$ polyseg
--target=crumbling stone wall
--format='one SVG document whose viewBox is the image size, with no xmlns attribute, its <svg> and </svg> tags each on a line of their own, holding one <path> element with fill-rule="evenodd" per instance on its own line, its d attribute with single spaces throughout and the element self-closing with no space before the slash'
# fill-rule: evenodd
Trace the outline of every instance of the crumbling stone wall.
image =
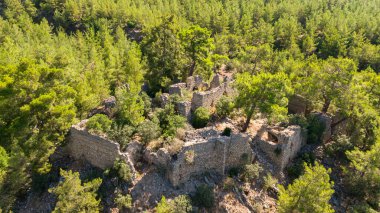
<svg viewBox="0 0 380 213">
<path fill-rule="evenodd" d="M 163 168 L 165 168 L 167 177 L 174 187 L 189 180 L 192 175 L 199 175 L 206 172 L 215 172 L 223 175 L 231 168 L 240 166 L 252 161 L 253 153 L 249 143 L 251 139 L 247 134 L 232 134 L 230 137 L 224 136 L 211 137 L 207 139 L 203 138 L 197 138 L 194 140 L 186 142 L 184 146 L 180 152 L 174 156 L 170 156 L 168 152 L 163 148 L 160 149 L 156 152 L 146 152 L 145 156 L 148 161 Z"/>
<path fill-rule="evenodd" d="M 191 102 L 189 101 L 181 101 L 183 102 L 179 102 L 176 104 L 176 108 L 178 113 L 179 114 L 187 118 L 188 121 L 191 121 Z"/>
<path fill-rule="evenodd" d="M 83 159 L 87 161 L 94 166 L 103 169 L 109 168 L 113 166 L 116 159 L 124 160 L 130 167 L 134 175 L 135 172 L 134 167 L 130 157 L 128 153 L 124 153 L 120 151 L 120 145 L 117 143 L 102 137 L 95 135 L 91 134 L 82 127 L 84 122 L 82 122 L 78 125 L 73 125 L 70 130 L 70 134 L 69 135 L 67 149 L 70 155 L 76 159 Z"/>
<path fill-rule="evenodd" d="M 225 91 L 224 83 L 223 85 L 216 88 L 212 89 L 208 91 L 200 92 L 196 92 L 193 94 L 192 101 L 192 109 L 195 110 L 200 107 L 203 107 L 208 108 L 215 105 L 220 98 L 222 97 Z"/>
<path fill-rule="evenodd" d="M 169 94 L 171 95 L 178 94 L 180 96 L 184 95 L 182 93 L 183 88 L 184 89 L 186 89 L 186 83 L 176 83 L 178 84 L 171 85 L 169 88 Z"/>
<path fill-rule="evenodd" d="M 275 166 L 277 166 L 280 170 L 284 169 L 291 160 L 295 158 L 300 150 L 306 143 L 306 133 L 302 132 L 302 128 L 298 126 L 290 126 L 286 128 L 276 127 L 269 128 L 265 131 L 259 135 L 256 141 L 261 150 L 265 152 Z"/>
</svg>

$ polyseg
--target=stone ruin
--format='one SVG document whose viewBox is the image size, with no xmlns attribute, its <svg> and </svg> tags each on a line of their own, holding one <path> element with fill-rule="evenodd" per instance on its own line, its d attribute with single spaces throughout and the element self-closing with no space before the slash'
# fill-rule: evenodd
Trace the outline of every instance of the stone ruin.
<svg viewBox="0 0 380 213">
<path fill-rule="evenodd" d="M 77 159 L 85 160 L 94 166 L 99 168 L 104 169 L 112 167 L 116 159 L 124 160 L 129 166 L 134 176 L 135 173 L 134 164 L 135 156 L 138 152 L 137 149 L 138 149 L 135 143 L 131 143 L 130 147 L 127 148 L 127 152 L 122 152 L 118 143 L 101 136 L 89 133 L 85 128 L 87 120 L 83 120 L 78 124 L 71 127 L 68 139 L 68 144 L 66 148 L 71 156 Z"/>
<path fill-rule="evenodd" d="M 202 77 L 198 76 L 199 75 L 188 77 L 186 83 L 179 83 L 169 86 L 169 93 L 163 93 L 160 98 L 161 100 L 161 107 L 165 106 L 169 100 L 169 96 L 174 95 L 178 95 L 182 97 L 184 94 L 184 90 L 192 92 L 195 90 L 201 90 L 193 92 L 191 101 L 189 100 L 176 103 L 176 108 L 178 113 L 187 118 L 189 122 L 191 119 L 191 112 L 196 110 L 197 108 L 202 107 L 209 108 L 215 106 L 216 104 L 223 95 L 229 96 L 234 94 L 234 91 L 231 86 L 231 79 L 218 74 L 213 77 L 210 85 L 203 81 Z"/>
<path fill-rule="evenodd" d="M 96 114 L 103 114 L 109 116 L 107 117 L 112 117 L 113 115 L 112 107 L 113 109 L 116 105 L 116 99 L 114 96 L 110 96 L 109 98 L 103 100 L 101 105 L 91 110 L 88 116 L 88 118 L 91 117 Z"/>
<path fill-rule="evenodd" d="M 240 133 L 235 134 L 233 133 L 229 136 L 222 136 L 219 132 L 212 128 L 205 128 L 190 132 L 186 138 L 185 143 L 180 152 L 172 156 L 168 152 L 164 147 L 155 152 L 147 150 L 144 157 L 149 162 L 165 169 L 167 177 L 173 186 L 177 186 L 189 180 L 190 176 L 197 175 L 207 172 L 215 172 L 221 175 L 224 175 L 228 169 L 241 166 L 252 161 L 254 155 L 250 146 L 251 139 L 248 135 Z"/>
<path fill-rule="evenodd" d="M 258 134 L 255 141 L 260 149 L 267 155 L 274 165 L 282 171 L 288 164 L 291 160 L 295 158 L 300 150 L 306 143 L 306 139 L 305 134 L 300 126 L 290 126 L 286 128 L 275 126 L 277 127 L 267 127 L 262 131 Z"/>
</svg>

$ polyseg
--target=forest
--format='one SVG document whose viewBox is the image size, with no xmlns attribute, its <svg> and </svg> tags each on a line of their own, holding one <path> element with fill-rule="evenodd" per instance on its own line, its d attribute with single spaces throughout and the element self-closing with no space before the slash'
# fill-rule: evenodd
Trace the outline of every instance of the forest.
<svg viewBox="0 0 380 213">
<path fill-rule="evenodd" d="M 137 135 L 141 135 L 144 145 L 152 141 L 160 141 L 162 146 L 175 146 L 176 135 L 185 125 L 185 118 L 175 113 L 174 108 L 154 109 L 155 102 L 173 84 L 186 81 L 188 77 L 198 75 L 209 82 L 220 69 L 234 74 L 234 86 L 238 93 L 235 99 L 223 99 L 218 103 L 215 117 L 227 117 L 234 113 L 245 118 L 241 131 L 245 131 L 258 112 L 272 123 L 284 122 L 307 125 L 307 117 L 288 115 L 287 106 L 289 98 L 296 94 L 308 99 L 310 111 L 317 111 L 337 117 L 331 128 L 343 122 L 347 125 L 346 131 L 333 135 L 328 144 L 321 143 L 315 138 L 308 139 L 324 149 L 323 157 L 333 158 L 334 166 L 328 167 L 310 157 L 292 169 L 292 174 L 297 173 L 288 183 L 276 186 L 276 212 L 380 212 L 380 0 L 359 1 L 355 0 L 2 0 L 0 7 L 0 212 L 19 212 L 29 196 L 47 192 L 55 196 L 53 212 L 107 212 L 107 196 L 105 180 L 116 174 L 127 180 L 122 164 L 94 178 L 84 178 L 77 173 L 57 166 L 51 156 L 67 143 L 66 138 L 71 126 L 88 117 L 89 113 L 107 98 L 113 95 L 118 101 L 113 120 L 100 116 L 93 116 L 90 124 L 94 132 L 105 132 L 123 148 Z M 152 212 L 191 212 L 191 205 L 213 210 L 207 195 L 194 198 L 180 197 L 173 200 L 162 198 Z M 111 205 L 133 212 L 131 196 L 119 192 Z M 205 126 L 211 115 L 196 109 L 199 126 Z M 247 167 L 247 172 L 260 173 L 259 167 Z M 315 131 L 309 124 L 309 132 Z M 332 197 L 340 197 L 336 203 Z"/>
</svg>

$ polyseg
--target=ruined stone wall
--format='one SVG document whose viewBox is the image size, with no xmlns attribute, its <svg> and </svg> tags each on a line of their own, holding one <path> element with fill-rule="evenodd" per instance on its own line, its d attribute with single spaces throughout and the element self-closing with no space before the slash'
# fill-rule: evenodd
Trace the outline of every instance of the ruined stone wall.
<svg viewBox="0 0 380 213">
<path fill-rule="evenodd" d="M 221 86 L 214 88 L 208 91 L 196 92 L 193 94 L 192 101 L 192 110 L 196 110 L 197 108 L 202 107 L 208 108 L 212 106 L 215 106 L 216 104 L 219 100 L 224 94 L 228 85 L 227 83 L 223 83 Z"/>
<path fill-rule="evenodd" d="M 126 160 L 125 161 L 130 167 L 133 173 L 135 172 L 133 164 L 130 158 L 128 153 L 124 153 L 120 152 L 120 145 L 117 143 L 99 136 L 88 133 L 85 129 L 79 127 L 75 125 L 71 127 L 69 137 L 69 142 L 67 146 L 67 151 L 68 149 L 70 155 L 76 159 L 83 159 L 87 161 L 94 166 L 103 169 L 109 168 L 113 166 L 116 159 Z"/>
<path fill-rule="evenodd" d="M 249 144 L 250 138 L 248 135 L 238 134 L 232 134 L 231 137 L 221 136 L 216 138 L 212 138 L 199 141 L 191 141 L 186 143 L 181 152 L 177 154 L 176 159 L 173 159 L 169 162 L 167 170 L 167 176 L 171 183 L 175 186 L 187 181 L 192 175 L 198 175 L 207 172 L 216 172 L 223 175 L 230 168 L 240 166 L 252 160 L 253 154 Z M 188 155 L 193 152 L 193 157 L 189 162 Z M 160 157 L 164 159 L 166 157 Z"/>
<path fill-rule="evenodd" d="M 302 132 L 302 128 L 298 126 L 290 126 L 285 129 L 269 129 L 260 136 L 256 141 L 261 150 L 265 152 L 267 156 L 271 159 L 272 163 L 280 169 L 284 169 L 288 164 L 291 160 L 295 158 L 302 147 L 302 146 L 306 144 L 306 140 L 305 136 L 306 134 Z"/>
</svg>

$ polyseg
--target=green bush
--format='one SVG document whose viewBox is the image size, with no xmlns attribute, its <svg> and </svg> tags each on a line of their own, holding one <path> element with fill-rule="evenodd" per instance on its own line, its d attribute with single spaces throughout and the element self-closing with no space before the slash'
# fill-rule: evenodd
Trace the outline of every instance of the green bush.
<svg viewBox="0 0 380 213">
<path fill-rule="evenodd" d="M 97 114 L 88 119 L 88 120 L 86 124 L 86 127 L 90 132 L 95 133 L 106 133 L 110 130 L 112 122 L 106 115 L 102 114 Z"/>
<path fill-rule="evenodd" d="M 329 155 L 333 157 L 340 157 L 346 159 L 347 159 L 346 154 L 345 156 L 346 151 L 350 151 L 354 149 L 354 145 L 352 144 L 350 139 L 348 136 L 344 135 L 339 135 L 333 142 L 327 145 L 325 152 Z"/>
<path fill-rule="evenodd" d="M 114 164 L 113 169 L 117 176 L 124 181 L 128 183 L 131 183 L 132 181 L 132 172 L 128 164 L 122 160 L 116 160 Z"/>
<path fill-rule="evenodd" d="M 123 195 L 120 193 L 118 193 L 114 200 L 114 202 L 117 206 L 119 209 L 123 209 L 124 208 L 128 209 L 132 207 L 132 198 L 129 194 L 125 195 Z"/>
<path fill-rule="evenodd" d="M 148 120 L 146 120 L 140 124 L 137 129 L 137 131 L 141 137 L 144 144 L 146 144 L 155 139 L 159 138 L 161 135 L 161 131 L 160 126 L 156 123 L 152 121 Z"/>
<path fill-rule="evenodd" d="M 168 202 L 169 206 L 172 211 L 172 212 L 177 213 L 187 213 L 192 212 L 192 207 L 190 198 L 186 195 L 179 195 L 172 200 Z"/>
<path fill-rule="evenodd" d="M 241 167 L 235 167 L 231 168 L 228 172 L 228 176 L 230 177 L 233 177 L 238 176 L 242 169 Z"/>
<path fill-rule="evenodd" d="M 301 156 L 299 156 L 291 166 L 287 167 L 287 171 L 288 175 L 291 179 L 295 179 L 302 175 L 304 172 L 304 163 L 306 163 L 309 165 L 314 165 L 315 163 L 316 158 L 314 154 L 312 153 L 305 153 Z"/>
<path fill-rule="evenodd" d="M 210 119 L 210 115 L 209 110 L 203 107 L 198 107 L 200 108 L 196 109 L 193 115 L 192 123 L 194 128 L 201 128 L 205 127 Z"/>
<path fill-rule="evenodd" d="M 172 212 L 171 206 L 170 208 L 168 201 L 167 203 L 165 196 L 162 196 L 160 201 L 157 205 L 155 209 L 156 213 L 168 213 Z"/>
<path fill-rule="evenodd" d="M 223 136 L 229 136 L 227 137 L 231 136 L 231 132 L 232 132 L 231 128 L 227 127 L 223 130 L 222 135 Z"/>
<path fill-rule="evenodd" d="M 144 116 L 147 116 L 152 110 L 152 99 L 148 96 L 146 92 L 142 92 L 141 95 L 140 95 L 143 101 L 144 105 Z"/>
<path fill-rule="evenodd" d="M 122 126 L 123 125 L 118 125 L 115 123 L 113 123 L 110 130 L 108 132 L 108 138 L 120 144 L 121 149 L 124 150 L 127 146 L 130 141 L 131 141 L 134 131 L 134 127 L 126 125 Z"/>
<path fill-rule="evenodd" d="M 177 134 L 177 130 L 184 127 L 185 126 L 186 118 L 182 116 L 178 115 L 175 114 L 174 108 L 172 104 L 168 104 L 164 109 L 157 110 L 157 115 L 159 122 L 159 124 L 162 130 L 162 133 L 165 138 L 169 137 L 173 137 Z"/>
<path fill-rule="evenodd" d="M 245 165 L 243 169 L 242 177 L 245 181 L 250 182 L 254 181 L 255 179 L 259 178 L 260 173 L 264 170 L 263 169 L 258 163 L 254 163 L 254 164 Z"/>
<path fill-rule="evenodd" d="M 216 106 L 216 114 L 221 118 L 225 118 L 229 116 L 233 111 L 235 106 L 234 102 L 230 98 L 223 96 L 218 102 Z"/>
<path fill-rule="evenodd" d="M 193 198 L 193 203 L 194 201 L 195 205 L 201 207 L 210 208 L 214 206 L 215 198 L 213 188 L 209 186 L 203 184 L 198 187 L 195 194 Z"/>
<path fill-rule="evenodd" d="M 303 128 L 307 129 L 308 127 L 308 121 L 306 117 L 302 115 L 296 114 L 290 114 L 288 120 L 289 118 L 289 125 L 297 125 Z"/>
<path fill-rule="evenodd" d="M 319 143 L 322 141 L 322 135 L 325 129 L 325 127 L 323 123 L 317 118 L 317 116 L 312 115 L 307 118 L 308 122 L 307 133 L 308 133 L 307 142 L 312 144 Z"/>
</svg>

